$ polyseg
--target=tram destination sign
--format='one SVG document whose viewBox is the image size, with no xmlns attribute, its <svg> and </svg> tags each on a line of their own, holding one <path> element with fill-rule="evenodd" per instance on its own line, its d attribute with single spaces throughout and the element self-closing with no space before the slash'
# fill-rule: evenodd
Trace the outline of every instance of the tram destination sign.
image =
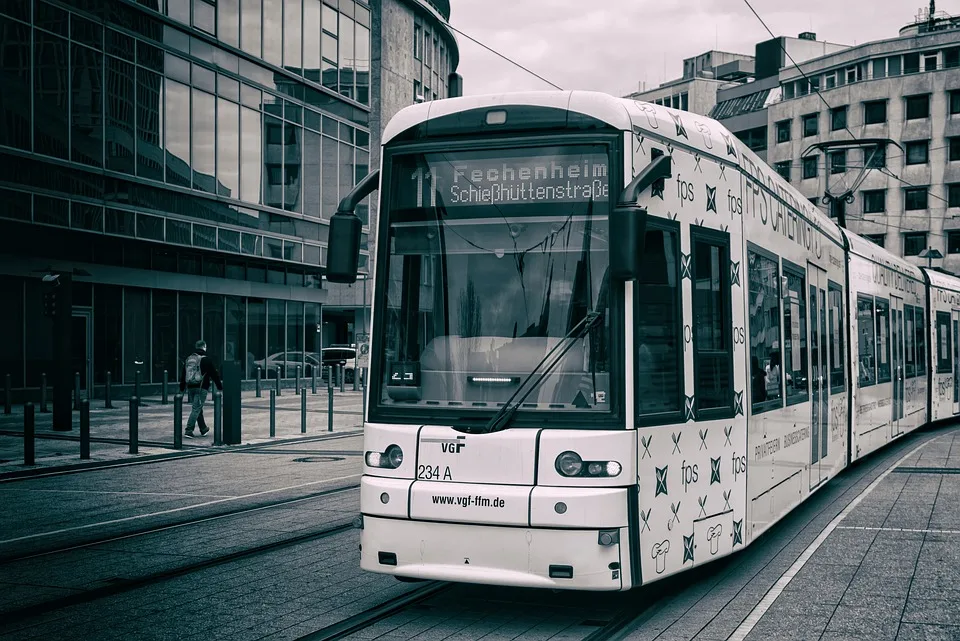
<svg viewBox="0 0 960 641">
<path fill-rule="evenodd" d="M 609 157 L 604 153 L 578 152 L 556 152 L 556 147 L 539 154 L 518 155 L 514 152 L 499 153 L 486 151 L 438 154 L 426 154 L 426 162 L 406 170 L 412 190 L 401 187 L 402 192 L 417 196 L 417 203 L 403 203 L 420 207 L 441 204 L 446 208 L 519 204 L 551 204 L 597 202 L 607 202 L 609 198 Z"/>
</svg>

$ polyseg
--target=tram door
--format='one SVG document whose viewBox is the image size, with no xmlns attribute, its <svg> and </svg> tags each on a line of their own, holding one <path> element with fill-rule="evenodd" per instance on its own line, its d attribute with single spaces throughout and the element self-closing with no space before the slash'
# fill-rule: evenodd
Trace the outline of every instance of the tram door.
<svg viewBox="0 0 960 641">
<path fill-rule="evenodd" d="M 891 365 L 892 397 L 891 437 L 897 437 L 903 433 L 900 422 L 904 415 L 904 349 L 903 302 L 901 298 L 891 297 L 890 315 L 891 329 L 891 347 L 892 361 Z"/>
<path fill-rule="evenodd" d="M 954 390 L 954 394 L 953 413 L 956 414 L 960 413 L 960 378 L 957 377 L 960 375 L 960 347 L 957 343 L 960 338 L 960 310 L 952 310 L 953 349 L 953 368 L 954 374 L 953 378 Z"/>
<path fill-rule="evenodd" d="M 829 440 L 829 396 L 830 384 L 828 379 L 829 375 L 827 313 L 827 273 L 815 265 L 808 263 L 810 324 L 811 386 L 811 450 L 810 489 L 814 488 L 824 480 L 826 470 L 821 461 L 826 457 Z"/>
</svg>

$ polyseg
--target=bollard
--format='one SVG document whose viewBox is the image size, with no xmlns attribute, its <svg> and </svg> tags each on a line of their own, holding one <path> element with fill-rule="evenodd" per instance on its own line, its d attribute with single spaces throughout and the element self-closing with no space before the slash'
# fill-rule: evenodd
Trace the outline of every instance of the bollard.
<svg viewBox="0 0 960 641">
<path fill-rule="evenodd" d="M 359 390 L 359 383 L 358 379 L 359 371 L 355 366 L 353 370 L 353 375 L 352 379 L 353 391 L 355 392 Z"/>
<path fill-rule="evenodd" d="M 135 373 L 134 393 L 134 397 L 136 397 L 139 403 L 140 397 L 140 370 L 138 369 Z"/>
<path fill-rule="evenodd" d="M 365 416 L 367 400 L 367 388 L 365 382 L 366 372 L 365 368 L 361 370 L 364 376 L 364 383 L 362 386 L 362 396 L 361 417 L 362 425 L 365 425 Z"/>
<path fill-rule="evenodd" d="M 183 427 L 183 393 L 177 393 L 174 397 L 174 437 L 173 441 L 174 445 L 174 449 L 182 449 Z"/>
<path fill-rule="evenodd" d="M 306 388 L 303 388 L 300 393 L 301 399 L 301 433 L 306 433 L 307 429 L 307 399 Z"/>
<path fill-rule="evenodd" d="M 89 403 L 89 399 L 83 399 L 80 403 L 80 460 L 86 460 L 90 459 L 90 424 Z"/>
<path fill-rule="evenodd" d="M 311 364 L 311 384 L 312 394 L 316 395 L 317 391 L 316 365 Z"/>
<path fill-rule="evenodd" d="M 129 399 L 129 454 L 138 454 L 138 420 L 139 398 L 134 396 Z"/>
<path fill-rule="evenodd" d="M 296 369 L 295 392 L 298 396 L 300 394 L 301 372 L 301 366 L 297 364 Z"/>
<path fill-rule="evenodd" d="M 34 406 L 32 402 L 27 402 L 24 407 L 24 465 L 34 465 L 35 461 L 35 443 L 34 439 L 35 425 L 35 417 Z"/>
<path fill-rule="evenodd" d="M 80 404 L 80 373 L 75 371 L 74 382 L 74 410 L 79 410 Z"/>
<path fill-rule="evenodd" d="M 276 395 L 275 390 L 271 389 L 270 392 L 269 419 L 270 438 L 277 436 L 276 435 Z"/>
<path fill-rule="evenodd" d="M 111 372 L 107 370 L 106 374 L 105 391 L 105 409 L 112 409 L 113 407 L 111 398 L 112 376 Z"/>
<path fill-rule="evenodd" d="M 11 379 L 11 375 L 6 373 L 5 378 L 5 395 L 4 414 L 9 415 L 12 411 L 12 402 Z"/>
<path fill-rule="evenodd" d="M 338 372 L 339 370 L 338 378 L 340 391 L 342 394 L 345 390 L 345 366 L 341 364 L 342 365 L 338 365 Z"/>
<path fill-rule="evenodd" d="M 281 396 L 281 367 L 277 365 L 276 372 L 276 381 L 275 386 L 277 397 Z"/>
<path fill-rule="evenodd" d="M 41 373 L 40 408 L 40 413 L 48 413 L 47 398 L 47 378 L 46 373 Z"/>
<path fill-rule="evenodd" d="M 162 388 L 162 398 L 161 403 L 164 405 L 168 404 L 168 389 L 169 377 L 168 370 L 164 369 L 163 371 Z"/>
<path fill-rule="evenodd" d="M 213 393 L 214 409 L 214 441 L 213 445 L 217 446 L 222 445 L 222 392 L 215 389 Z"/>
<path fill-rule="evenodd" d="M 331 372 L 331 376 L 328 380 L 328 432 L 333 432 L 333 402 L 334 392 L 332 376 L 332 370 Z"/>
<path fill-rule="evenodd" d="M 258 364 L 256 374 L 256 397 L 258 398 L 262 397 L 261 389 L 261 385 L 262 371 L 260 366 Z"/>
</svg>

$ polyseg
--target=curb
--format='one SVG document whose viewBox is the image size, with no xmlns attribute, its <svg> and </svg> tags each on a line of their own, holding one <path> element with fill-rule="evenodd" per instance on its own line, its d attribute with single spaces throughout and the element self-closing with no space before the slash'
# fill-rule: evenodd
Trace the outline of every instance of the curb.
<svg viewBox="0 0 960 641">
<path fill-rule="evenodd" d="M 269 442 L 253 443 L 237 445 L 211 446 L 201 446 L 192 451 L 172 450 L 168 452 L 141 456 L 136 458 L 125 458 L 102 461 L 93 461 L 3 472 L 0 472 L 0 482 L 18 480 L 49 475 L 59 475 L 105 468 L 129 466 L 174 459 L 201 457 L 250 449 L 268 448 L 276 446 L 344 438 L 363 434 L 363 429 L 344 432 L 277 439 Z"/>
</svg>

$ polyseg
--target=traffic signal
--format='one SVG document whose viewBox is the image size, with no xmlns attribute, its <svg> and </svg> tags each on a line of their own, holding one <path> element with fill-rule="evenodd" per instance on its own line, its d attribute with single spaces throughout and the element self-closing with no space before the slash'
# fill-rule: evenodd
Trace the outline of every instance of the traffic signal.
<svg viewBox="0 0 960 641">
<path fill-rule="evenodd" d="M 43 312 L 44 316 L 52 318 L 55 317 L 56 311 L 56 290 L 49 288 L 43 292 Z"/>
</svg>

